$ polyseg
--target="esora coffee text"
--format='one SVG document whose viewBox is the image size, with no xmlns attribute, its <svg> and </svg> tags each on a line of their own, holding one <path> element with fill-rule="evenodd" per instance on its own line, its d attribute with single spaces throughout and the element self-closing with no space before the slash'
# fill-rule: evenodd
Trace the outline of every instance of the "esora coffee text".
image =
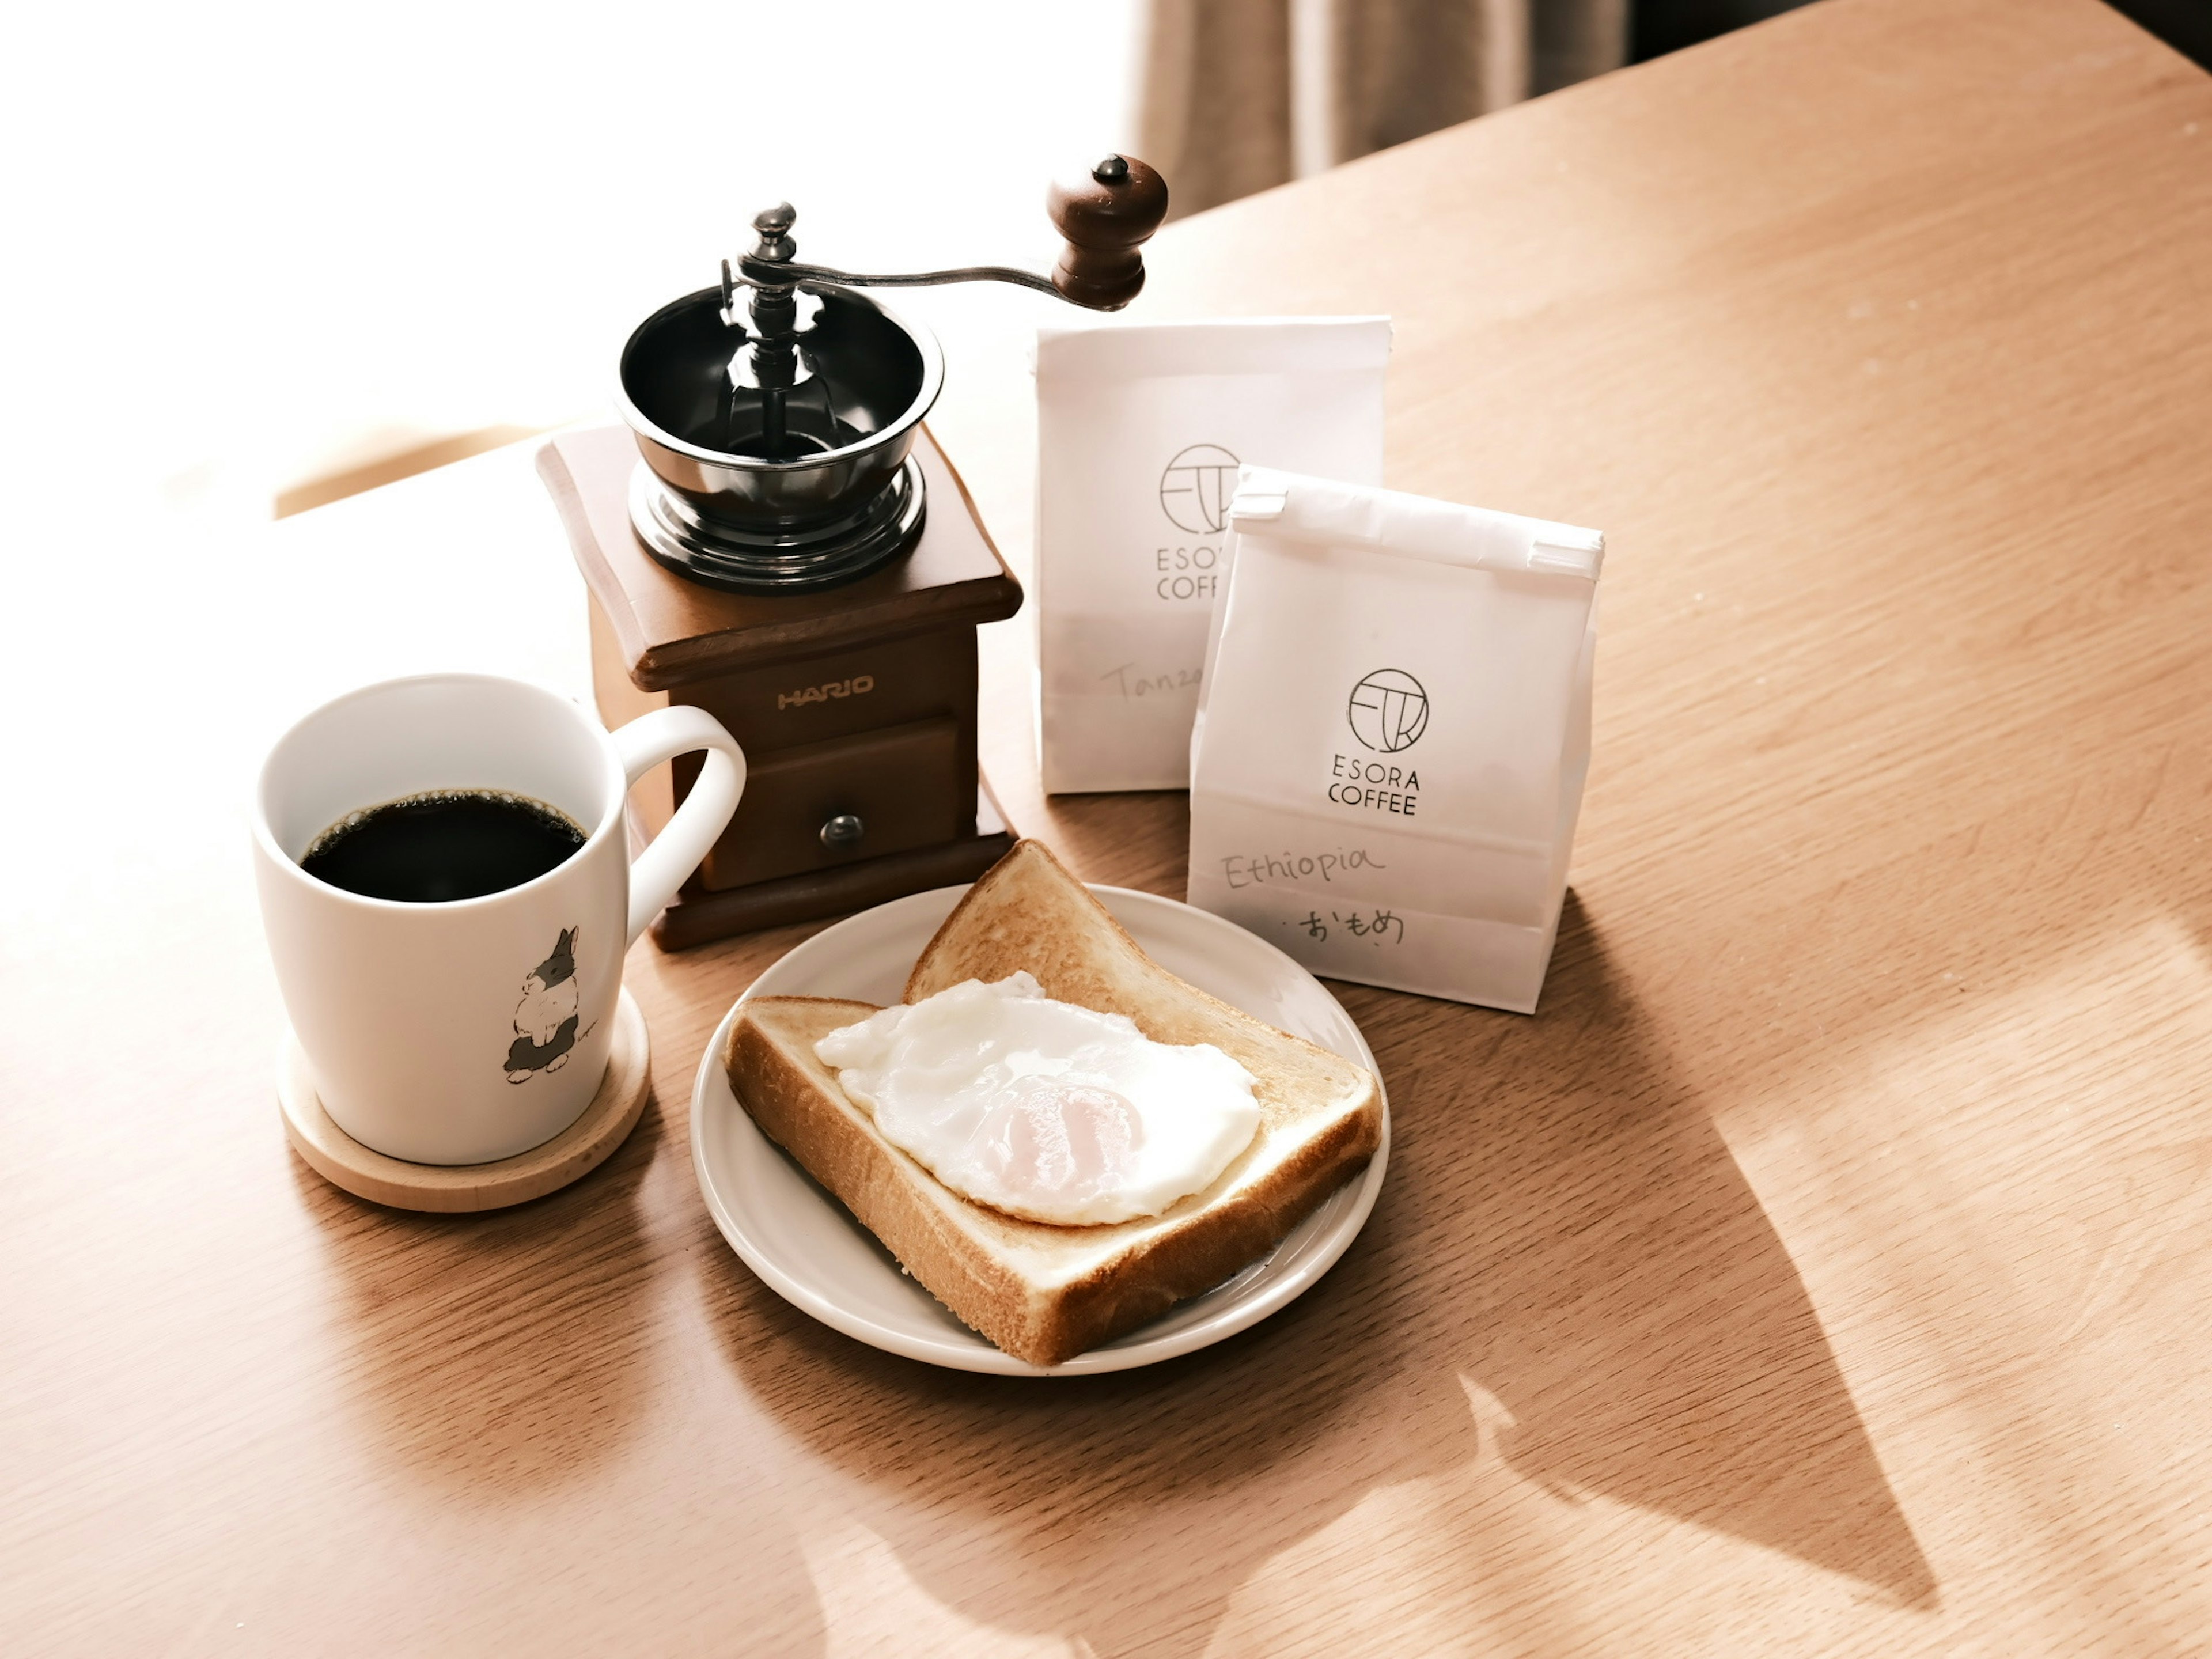
<svg viewBox="0 0 2212 1659">
<path fill-rule="evenodd" d="M 1411 817 L 1417 816 L 1419 782 L 1417 769 L 1339 754 L 1333 756 L 1332 777 L 1326 796 L 1333 803 Z"/>
<path fill-rule="evenodd" d="M 1218 548 L 1201 544 L 1196 546 L 1159 547 L 1156 550 L 1156 597 L 1164 600 L 1212 599 L 1217 592 Z"/>
</svg>

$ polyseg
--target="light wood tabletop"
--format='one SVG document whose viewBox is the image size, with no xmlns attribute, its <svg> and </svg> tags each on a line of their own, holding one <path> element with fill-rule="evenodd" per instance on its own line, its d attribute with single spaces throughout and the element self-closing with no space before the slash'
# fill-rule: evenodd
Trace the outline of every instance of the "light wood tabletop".
<svg viewBox="0 0 2212 1659">
<path fill-rule="evenodd" d="M 377 674 L 462 665 L 585 685 L 581 592 L 526 450 L 504 452 L 306 515 L 265 536 L 21 552 L 9 653 L 11 877 L 0 896 L 0 1650 L 24 1654 L 2179 1654 L 2212 1650 L 2212 81 L 2092 0 L 1838 0 L 1170 228 L 1135 317 L 1386 310 L 1395 317 L 1389 483 L 1607 531 L 1594 763 L 1559 951 L 1533 1018 L 1344 986 L 1389 1085 L 1395 1146 L 1372 1221 L 1317 1288 L 1237 1339 L 1151 1370 L 1068 1382 L 974 1377 L 888 1357 L 814 1324 L 753 1278 L 708 1220 L 687 1155 L 690 1081 L 714 1023 L 803 927 L 629 964 L 653 1035 L 656 1101 L 611 1164 L 559 1195 L 483 1218 L 412 1217 L 337 1194 L 289 1154 L 274 1103 L 282 1019 L 251 894 L 243 805 L 261 748 L 314 700 Z M 988 635 L 985 757 L 1013 818 L 1092 878 L 1182 894 L 1187 817 L 1179 795 L 1041 799 L 1029 741 L 1025 623 Z M 953 385 L 934 426 L 1012 562 L 1026 569 L 1031 441 L 1018 338 L 1043 313 L 979 305 L 946 340 Z"/>
</svg>

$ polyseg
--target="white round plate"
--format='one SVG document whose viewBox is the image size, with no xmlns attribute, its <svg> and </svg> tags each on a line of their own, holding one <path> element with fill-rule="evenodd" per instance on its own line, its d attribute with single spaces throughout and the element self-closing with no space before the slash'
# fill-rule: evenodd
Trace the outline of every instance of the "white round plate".
<svg viewBox="0 0 2212 1659">
<path fill-rule="evenodd" d="M 865 1343 L 914 1358 L 963 1370 L 1021 1376 L 1083 1376 L 1148 1364 L 1212 1344 L 1268 1316 L 1316 1282 L 1347 1247 L 1370 1215 L 1384 1175 L 1390 1136 L 1386 1099 L 1381 1145 L 1363 1175 L 1339 1188 L 1269 1254 L 1217 1287 L 1121 1338 L 1049 1368 L 1012 1358 L 964 1325 L 905 1272 L 876 1239 L 755 1126 L 730 1089 L 721 1057 L 738 1011 L 752 995 L 811 995 L 896 1003 L 913 963 L 966 889 L 951 886 L 895 901 L 847 919 L 794 948 L 763 973 L 720 1023 L 701 1062 L 691 1104 L 694 1168 L 710 1213 L 734 1250 L 767 1285 L 811 1316 Z M 1171 900 L 1135 890 L 1094 885 L 1091 890 L 1157 963 L 1247 1013 L 1375 1070 L 1372 1054 L 1350 1016 L 1312 975 L 1278 949 L 1229 921 Z"/>
</svg>

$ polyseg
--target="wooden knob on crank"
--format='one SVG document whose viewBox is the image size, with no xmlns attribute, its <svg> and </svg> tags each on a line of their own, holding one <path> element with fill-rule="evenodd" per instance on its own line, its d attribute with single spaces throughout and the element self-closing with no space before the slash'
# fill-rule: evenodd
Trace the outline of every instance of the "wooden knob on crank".
<svg viewBox="0 0 2212 1659">
<path fill-rule="evenodd" d="M 1086 172 L 1054 182 L 1048 191 L 1048 212 L 1067 244 L 1050 275 L 1054 289 L 1069 301 L 1095 310 L 1118 310 L 1135 297 L 1144 286 L 1145 270 L 1139 248 L 1158 228 L 1168 208 L 1168 188 L 1159 174 L 1146 162 L 1116 155 L 1106 157 Z"/>
</svg>

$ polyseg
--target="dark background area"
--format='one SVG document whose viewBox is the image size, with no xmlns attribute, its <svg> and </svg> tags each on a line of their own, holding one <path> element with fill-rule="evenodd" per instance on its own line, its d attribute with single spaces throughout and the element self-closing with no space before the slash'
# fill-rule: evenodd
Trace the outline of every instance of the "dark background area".
<svg viewBox="0 0 2212 1659">
<path fill-rule="evenodd" d="M 1651 58 L 1793 9 L 1806 0 L 1635 0 L 1631 55 L 1638 61 Z M 2109 0 L 2118 10 L 2201 64 L 2212 69 L 2212 0 Z"/>
</svg>

